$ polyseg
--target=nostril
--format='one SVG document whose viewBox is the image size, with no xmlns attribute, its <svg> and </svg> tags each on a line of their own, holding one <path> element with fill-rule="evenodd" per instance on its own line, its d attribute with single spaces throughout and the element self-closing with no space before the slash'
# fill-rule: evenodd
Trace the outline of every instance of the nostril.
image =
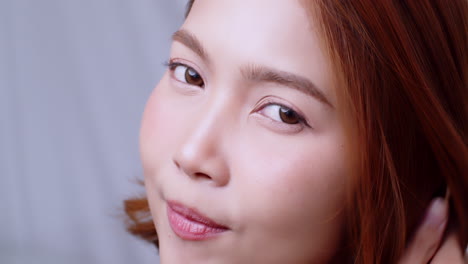
<svg viewBox="0 0 468 264">
<path fill-rule="evenodd" d="M 177 168 L 180 169 L 180 164 L 175 160 L 173 160 L 174 163 Z"/>
<path fill-rule="evenodd" d="M 194 178 L 207 179 L 213 179 L 207 174 L 199 171 L 197 172 L 196 173 L 195 168 L 191 168 L 186 166 L 181 166 L 181 165 L 175 158 L 173 161 L 177 169 L 181 170 L 187 175 Z"/>
<path fill-rule="evenodd" d="M 204 173 L 198 172 L 196 173 L 194 173 L 194 177 L 199 178 L 203 178 L 210 179 L 212 178 L 208 175 Z"/>
</svg>

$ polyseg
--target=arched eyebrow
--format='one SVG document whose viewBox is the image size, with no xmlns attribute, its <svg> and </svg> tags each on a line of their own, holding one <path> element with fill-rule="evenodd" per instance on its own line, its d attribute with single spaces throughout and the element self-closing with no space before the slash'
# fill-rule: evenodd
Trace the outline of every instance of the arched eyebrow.
<svg viewBox="0 0 468 264">
<path fill-rule="evenodd" d="M 193 51 L 203 60 L 208 63 L 209 63 L 209 57 L 203 46 L 196 36 L 188 31 L 184 29 L 178 29 L 172 36 L 173 41 L 175 41 L 179 42 L 189 48 Z"/>
<path fill-rule="evenodd" d="M 295 89 L 308 95 L 314 98 L 328 106 L 334 108 L 323 92 L 312 82 L 308 78 L 288 72 L 278 70 L 265 66 L 254 64 L 246 64 L 241 67 L 241 75 L 247 80 L 255 82 L 266 82 L 275 83 Z M 210 63 L 210 59 L 206 51 L 201 43 L 195 35 L 184 29 L 180 29 L 174 33 L 172 37 L 173 41 L 179 42 L 194 52 L 203 60 L 208 64 Z"/>
<path fill-rule="evenodd" d="M 241 73 L 244 78 L 251 81 L 258 82 L 269 82 L 290 87 L 306 94 L 314 98 L 332 108 L 334 108 L 323 92 L 312 82 L 308 78 L 288 72 L 278 70 L 265 66 L 253 64 L 248 64 L 241 67 Z"/>
</svg>

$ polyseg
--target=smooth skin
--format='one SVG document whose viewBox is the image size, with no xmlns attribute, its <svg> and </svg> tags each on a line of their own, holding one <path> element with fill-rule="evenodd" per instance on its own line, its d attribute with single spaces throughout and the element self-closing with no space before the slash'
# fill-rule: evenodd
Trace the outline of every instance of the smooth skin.
<svg viewBox="0 0 468 264">
<path fill-rule="evenodd" d="M 334 260 L 341 241 L 344 221 L 345 186 L 351 167 L 348 163 L 345 134 L 336 109 L 335 86 L 329 61 L 320 45 L 320 37 L 313 22 L 298 1 L 280 0 L 231 1 L 225 0 L 197 0 L 186 21 L 175 35 L 171 50 L 168 70 L 149 98 L 143 117 L 140 138 L 140 148 L 150 209 L 158 232 L 161 263 L 328 263 Z M 228 227 L 228 231 L 210 239 L 199 241 L 184 240 L 175 234 L 168 223 L 167 201 L 175 201 L 196 209 L 217 222 Z M 422 249 L 417 248 L 409 250 L 409 260 Z"/>
</svg>

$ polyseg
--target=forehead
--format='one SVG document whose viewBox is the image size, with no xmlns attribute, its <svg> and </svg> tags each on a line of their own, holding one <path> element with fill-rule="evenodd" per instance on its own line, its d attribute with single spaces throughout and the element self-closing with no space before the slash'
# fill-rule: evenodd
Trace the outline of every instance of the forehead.
<svg viewBox="0 0 468 264">
<path fill-rule="evenodd" d="M 232 51 L 239 50 L 239 42 L 244 43 L 241 47 L 244 54 L 252 53 L 256 54 L 262 51 L 286 51 L 290 49 L 308 46 L 313 42 L 310 28 L 310 23 L 304 10 L 298 1 L 290 0 L 197 0 L 194 5 L 188 17 L 184 26 L 194 33 L 198 38 L 202 39 L 205 45 L 216 44 L 223 44 L 223 49 L 232 48 Z"/>
<path fill-rule="evenodd" d="M 243 59 L 252 58 L 275 67 L 275 62 L 279 61 L 284 65 L 295 67 L 299 64 L 306 65 L 312 59 L 316 62 L 322 63 L 324 59 L 319 44 L 317 31 L 315 25 L 301 2 L 293 0 L 196 0 L 188 17 L 183 27 L 196 35 L 211 53 L 216 52 L 231 54 L 233 58 Z"/>
</svg>

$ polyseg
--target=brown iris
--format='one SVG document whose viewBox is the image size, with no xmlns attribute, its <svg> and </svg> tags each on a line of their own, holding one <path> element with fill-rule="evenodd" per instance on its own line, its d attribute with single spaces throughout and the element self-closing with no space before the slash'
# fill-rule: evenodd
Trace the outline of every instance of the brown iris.
<svg viewBox="0 0 468 264">
<path fill-rule="evenodd" d="M 193 69 L 191 68 L 187 68 L 185 72 L 185 78 L 187 83 L 193 85 L 202 87 L 204 86 L 204 82 L 200 75 Z"/>
<path fill-rule="evenodd" d="M 282 107 L 280 107 L 279 110 L 279 114 L 281 119 L 284 123 L 291 124 L 296 124 L 300 122 L 300 118 L 296 112 L 290 109 Z"/>
</svg>

